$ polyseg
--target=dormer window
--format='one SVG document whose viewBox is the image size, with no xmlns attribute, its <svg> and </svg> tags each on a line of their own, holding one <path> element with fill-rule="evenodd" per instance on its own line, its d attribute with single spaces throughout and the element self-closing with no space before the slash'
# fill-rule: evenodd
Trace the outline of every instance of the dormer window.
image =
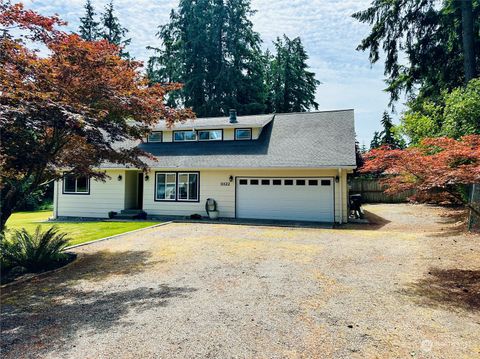
<svg viewBox="0 0 480 359">
<path fill-rule="evenodd" d="M 223 138 L 223 131 L 221 130 L 199 130 L 198 133 L 198 137 L 199 141 L 221 141 Z"/>
<path fill-rule="evenodd" d="M 195 131 L 174 131 L 174 140 L 175 142 L 188 141 L 197 141 L 197 132 Z"/>
<path fill-rule="evenodd" d="M 150 133 L 147 138 L 147 142 L 152 143 L 158 142 L 162 142 L 162 132 L 160 131 L 154 131 Z"/>
<path fill-rule="evenodd" d="M 251 128 L 247 128 L 245 129 L 235 129 L 235 140 L 251 140 L 252 138 L 252 130 Z"/>
<path fill-rule="evenodd" d="M 217 130 L 206 130 L 190 131 L 192 130 L 186 131 L 174 131 L 174 142 L 193 141 L 219 141 L 223 140 L 223 130 L 219 129 Z"/>
</svg>

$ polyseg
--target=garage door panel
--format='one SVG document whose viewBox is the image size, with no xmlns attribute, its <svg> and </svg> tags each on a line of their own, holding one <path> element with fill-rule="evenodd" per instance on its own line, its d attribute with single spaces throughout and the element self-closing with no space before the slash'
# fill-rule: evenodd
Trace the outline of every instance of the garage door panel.
<svg viewBox="0 0 480 359">
<path fill-rule="evenodd" d="M 239 178 L 237 181 L 237 196 L 236 201 L 238 218 L 254 218 L 317 221 L 333 222 L 333 181 L 328 178 L 301 178 L 281 179 L 281 185 L 273 185 L 274 179 L 278 183 L 279 179 L 273 178 Z M 329 183 L 330 185 L 321 185 L 323 179 L 325 184 Z M 293 183 L 293 185 L 287 185 L 284 183 Z M 309 183 L 315 184 L 317 185 L 309 185 Z"/>
</svg>

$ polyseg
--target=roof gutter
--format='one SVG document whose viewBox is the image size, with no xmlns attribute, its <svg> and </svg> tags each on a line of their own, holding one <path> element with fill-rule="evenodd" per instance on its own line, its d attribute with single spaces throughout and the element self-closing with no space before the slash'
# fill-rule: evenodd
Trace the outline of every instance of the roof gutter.
<svg viewBox="0 0 480 359">
<path fill-rule="evenodd" d="M 148 166 L 152 169 L 183 169 L 188 170 L 192 169 L 199 170 L 230 170 L 234 169 L 243 170 L 259 170 L 280 169 L 286 170 L 290 169 L 295 170 L 336 170 L 340 169 L 347 170 L 353 170 L 358 167 L 353 165 L 345 166 L 324 166 L 306 167 L 284 166 L 274 166 L 252 167 L 238 167 L 234 166 L 228 167 L 195 167 L 173 166 L 163 166 L 159 165 L 157 166 Z M 134 167 L 97 167 L 93 169 L 104 170 L 140 170 Z"/>
</svg>

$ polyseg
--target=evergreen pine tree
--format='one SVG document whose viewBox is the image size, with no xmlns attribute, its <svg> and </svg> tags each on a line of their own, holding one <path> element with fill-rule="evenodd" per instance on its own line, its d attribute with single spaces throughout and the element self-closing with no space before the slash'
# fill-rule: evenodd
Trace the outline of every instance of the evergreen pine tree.
<svg viewBox="0 0 480 359">
<path fill-rule="evenodd" d="M 388 111 L 384 111 L 382 118 L 381 123 L 383 127 L 383 131 L 381 133 L 381 144 L 384 145 L 395 146 L 395 142 L 394 135 L 392 130 L 394 126 L 393 123 L 392 119 L 387 112 Z"/>
<path fill-rule="evenodd" d="M 363 155 L 364 154 L 367 152 L 368 152 L 368 150 L 364 142 L 363 141 L 360 149 L 360 151 Z"/>
<path fill-rule="evenodd" d="M 275 101 L 274 78 L 274 74 L 273 69 L 274 61 L 273 63 L 274 57 L 268 49 L 267 50 L 263 57 L 264 74 L 265 102 L 265 113 L 271 113 L 275 112 Z"/>
<path fill-rule="evenodd" d="M 113 0 L 112 0 L 106 5 L 105 12 L 102 16 L 102 30 L 100 34 L 102 38 L 107 40 L 111 43 L 121 47 L 120 55 L 125 58 L 130 58 L 129 53 L 125 49 L 130 43 L 132 39 L 124 39 L 124 38 L 128 31 L 126 28 L 122 27 L 117 17 L 115 16 L 114 11 Z"/>
<path fill-rule="evenodd" d="M 227 114 L 230 108 L 236 108 L 239 114 L 249 114 L 264 113 L 265 107 L 264 58 L 260 48 L 260 35 L 253 31 L 253 25 L 249 18 L 253 13 L 249 0 L 180 0 L 178 11 L 172 11 L 169 23 L 160 27 L 157 35 L 162 41 L 162 47 L 154 49 L 156 54 L 149 59 L 148 71 L 151 81 L 160 82 L 174 81 L 183 83 L 184 87 L 180 92 L 169 98 L 178 105 L 183 104 L 192 108 L 200 116 L 215 116 Z"/>
<path fill-rule="evenodd" d="M 359 143 L 356 139 L 355 143 L 355 147 L 356 163 L 357 168 L 363 167 L 364 161 L 362 154 L 364 153 L 360 148 Z"/>
<path fill-rule="evenodd" d="M 315 102 L 315 97 L 316 87 L 321 83 L 315 77 L 314 73 L 309 71 L 306 63 L 308 56 L 304 48 L 300 38 L 289 39 L 285 34 L 281 40 L 279 37 L 275 43 L 276 55 L 271 66 L 273 83 L 273 91 L 275 94 L 275 112 L 301 112 L 310 110 L 312 107 L 318 110 L 318 103 Z"/>
<path fill-rule="evenodd" d="M 371 31 L 361 42 L 357 49 L 369 52 L 369 59 L 372 64 L 384 60 L 385 75 L 392 104 L 401 99 L 403 95 L 416 98 L 417 101 L 430 100 L 437 101 L 445 90 L 449 91 L 463 85 L 480 73 L 480 2 L 476 0 L 440 0 L 372 0 L 368 8 L 352 15 L 359 21 L 370 25 Z"/>
<path fill-rule="evenodd" d="M 395 131 L 395 126 L 392 119 L 390 115 L 385 111 L 382 116 L 381 122 L 383 129 L 381 132 L 375 131 L 374 136 L 372 140 L 370 145 L 370 149 L 378 148 L 385 145 L 396 149 L 402 149 L 406 147 L 406 143 L 404 139 L 399 135 Z"/>
<path fill-rule="evenodd" d="M 381 146 L 381 138 L 380 134 L 377 130 L 376 132 L 375 130 L 373 138 L 370 144 L 370 150 L 378 148 Z"/>
<path fill-rule="evenodd" d="M 303 111 L 319 107 L 315 100 L 315 93 L 318 82 L 306 64 L 308 57 L 299 38 L 291 40 L 285 37 L 275 56 L 269 53 L 262 53 L 260 46 L 261 42 L 259 34 L 254 31 L 250 17 L 254 12 L 250 6 L 250 0 L 180 0 L 178 10 L 172 10 L 169 22 L 159 28 L 157 35 L 162 44 L 159 48 L 149 47 L 156 52 L 148 61 L 147 72 L 151 82 L 179 82 L 184 84 L 182 90 L 172 93 L 168 99 L 168 105 L 173 106 L 185 105 L 192 108 L 199 117 L 226 115 L 230 108 L 235 108 L 240 115 L 279 112 Z"/>
<path fill-rule="evenodd" d="M 83 39 L 88 41 L 92 41 L 96 40 L 99 36 L 99 23 L 94 20 L 95 14 L 94 10 L 90 0 L 87 0 L 84 6 L 85 10 L 85 16 L 80 18 L 81 23 L 79 29 L 80 35 Z"/>
</svg>

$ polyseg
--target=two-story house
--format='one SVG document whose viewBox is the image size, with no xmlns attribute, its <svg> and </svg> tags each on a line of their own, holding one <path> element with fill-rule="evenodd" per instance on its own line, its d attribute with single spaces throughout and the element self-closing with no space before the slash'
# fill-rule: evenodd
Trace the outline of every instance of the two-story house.
<svg viewBox="0 0 480 359">
<path fill-rule="evenodd" d="M 55 184 L 54 217 L 107 217 L 109 212 L 140 208 L 152 216 L 188 216 L 195 213 L 206 216 L 205 201 L 212 197 L 217 203 L 220 217 L 239 218 L 293 220 L 342 223 L 348 220 L 347 200 L 348 196 L 347 174 L 352 172 L 356 166 L 355 153 L 354 110 L 248 116 L 237 116 L 233 110 L 229 117 L 200 118 L 168 128 L 160 122 L 147 139 L 138 146 L 151 154 L 157 159 L 148 161 L 150 172 L 144 173 L 136 169 L 118 165 L 101 167 L 110 177 L 105 183 L 84 177 L 67 176 Z"/>
</svg>

